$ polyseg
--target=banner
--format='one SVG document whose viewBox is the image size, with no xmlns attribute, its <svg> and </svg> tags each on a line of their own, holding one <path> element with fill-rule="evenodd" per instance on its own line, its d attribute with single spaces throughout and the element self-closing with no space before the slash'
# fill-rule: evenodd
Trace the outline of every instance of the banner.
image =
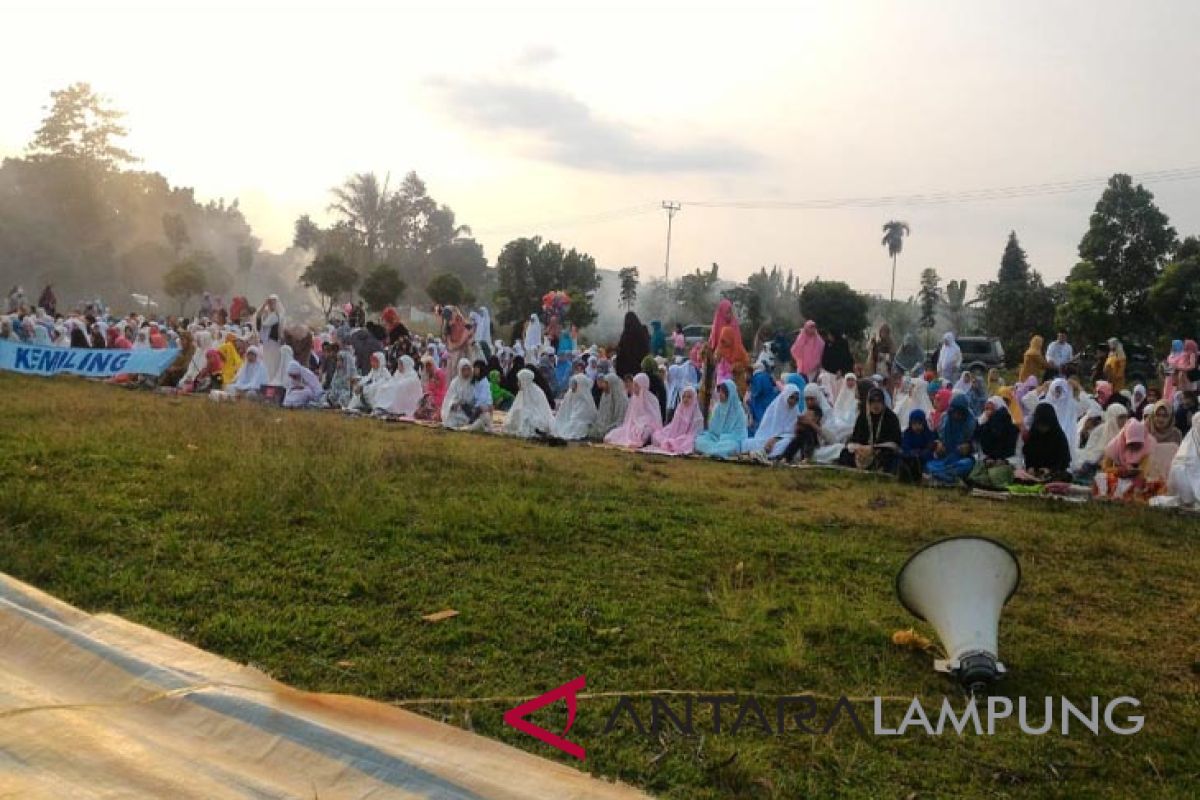
<svg viewBox="0 0 1200 800">
<path fill-rule="evenodd" d="M 88 349 L 33 345 L 4 340 L 0 342 L 0 370 L 47 376 L 62 373 L 68 373 L 94 378 L 108 378 L 122 373 L 158 375 L 179 356 L 179 349 Z"/>
</svg>

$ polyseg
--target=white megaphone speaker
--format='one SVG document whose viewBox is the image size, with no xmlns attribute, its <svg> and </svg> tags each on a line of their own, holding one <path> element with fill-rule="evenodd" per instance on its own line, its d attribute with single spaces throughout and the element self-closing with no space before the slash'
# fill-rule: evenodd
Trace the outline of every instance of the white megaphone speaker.
<svg viewBox="0 0 1200 800">
<path fill-rule="evenodd" d="M 971 694 L 983 691 L 1006 670 L 998 659 L 998 627 L 1002 608 L 1018 589 L 1021 569 L 1013 552 L 1000 542 L 977 536 L 960 536 L 934 542 L 915 552 L 901 569 L 896 578 L 897 596 L 902 605 L 915 616 L 932 624 L 946 649 L 948 659 L 935 661 L 935 669 L 953 674 Z"/>
</svg>

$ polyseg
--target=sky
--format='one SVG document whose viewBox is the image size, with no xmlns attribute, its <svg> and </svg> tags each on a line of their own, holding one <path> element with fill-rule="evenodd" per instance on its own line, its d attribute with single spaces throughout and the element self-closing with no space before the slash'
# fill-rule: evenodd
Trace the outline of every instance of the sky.
<svg viewBox="0 0 1200 800">
<path fill-rule="evenodd" d="M 236 198 L 266 249 L 284 250 L 300 213 L 328 223 L 329 190 L 355 172 L 374 171 L 397 182 L 411 169 L 474 230 L 491 261 L 508 239 L 537 234 L 588 251 L 604 269 L 638 265 L 644 277 L 663 275 L 667 222 L 662 200 L 682 202 L 672 227 L 671 274 L 719 263 L 722 277 L 737 280 L 765 265 L 792 268 L 800 278 L 843 279 L 861 291 L 887 295 L 891 264 L 879 240 L 885 220 L 904 219 L 912 228 L 899 261 L 897 297 L 914 294 L 923 268 L 976 285 L 994 277 L 1009 230 L 1016 230 L 1034 268 L 1053 281 L 1069 271 L 1103 178 L 1115 172 L 1148 173 L 1200 166 L 1195 132 L 1200 129 L 1200 52 L 1195 43 L 1200 3 L 1189 2 L 798 2 L 773 4 L 619 3 L 464 4 L 240 2 L 160 3 L 5 3 L 5 44 L 0 50 L 0 156 L 20 155 L 43 115 L 51 90 L 85 80 L 127 114 L 128 147 L 175 185 L 194 186 L 199 199 Z M 1146 180 L 1181 235 L 1200 234 L 1200 180 Z M 1085 190 L 965 201 L 962 192 L 1086 180 Z M 934 205 L 913 200 L 936 193 L 950 197 Z M 695 205 L 733 201 L 752 208 Z"/>
</svg>

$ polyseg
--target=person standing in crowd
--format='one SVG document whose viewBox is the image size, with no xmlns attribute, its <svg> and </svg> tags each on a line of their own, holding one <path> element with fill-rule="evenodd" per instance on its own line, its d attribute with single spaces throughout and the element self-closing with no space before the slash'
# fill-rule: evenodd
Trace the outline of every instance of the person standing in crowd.
<svg viewBox="0 0 1200 800">
<path fill-rule="evenodd" d="M 1023 358 L 1018 377 L 1019 382 L 1032 376 L 1040 380 L 1047 370 L 1048 362 L 1043 353 L 1043 337 L 1039 335 L 1033 335 Z"/>
<path fill-rule="evenodd" d="M 1055 341 L 1051 342 L 1046 351 L 1046 373 L 1044 379 L 1049 380 L 1055 377 L 1069 377 L 1071 363 L 1075 357 L 1072 345 L 1067 340 L 1067 332 L 1059 329 Z"/>
<path fill-rule="evenodd" d="M 271 294 L 260 306 L 255 314 L 254 325 L 262 350 L 262 358 L 268 373 L 268 384 L 274 386 L 284 386 L 285 371 L 290 365 L 282 363 L 281 349 L 284 344 L 284 330 L 286 322 L 285 310 L 277 295 Z"/>
<path fill-rule="evenodd" d="M 957 380 L 962 364 L 962 355 L 960 347 L 957 345 L 954 333 L 948 331 L 944 335 L 937 357 L 937 375 L 944 381 L 952 384 Z"/>
<path fill-rule="evenodd" d="M 636 374 L 639 370 L 643 359 L 650 354 L 650 340 L 649 333 L 634 311 L 629 311 L 625 314 L 623 329 L 618 341 L 614 366 L 618 376 L 622 378 Z"/>
<path fill-rule="evenodd" d="M 673 355 L 676 358 L 683 358 L 687 356 L 686 347 L 686 338 L 684 334 L 682 324 L 677 323 L 672 337 Z"/>
<path fill-rule="evenodd" d="M 868 369 L 874 374 L 886 376 L 890 375 L 895 351 L 894 345 L 889 324 L 885 322 L 880 327 L 877 334 L 871 339 L 868 349 Z"/>
<path fill-rule="evenodd" d="M 854 359 L 847 339 L 844 334 L 839 331 L 827 333 L 826 343 L 821 358 L 821 366 L 824 371 L 836 376 L 843 376 L 854 371 Z"/>
<path fill-rule="evenodd" d="M 825 342 L 818 331 L 815 321 L 809 319 L 804 324 L 793 343 L 791 349 L 791 355 L 798 374 L 802 375 L 808 380 L 814 380 L 822 365 L 822 359 L 825 348 Z"/>
<path fill-rule="evenodd" d="M 1125 374 L 1127 363 L 1126 353 L 1120 341 L 1114 337 L 1108 340 L 1108 354 L 1104 362 L 1103 374 L 1105 378 L 1112 386 L 1114 393 L 1121 393 L 1125 387 Z"/>
</svg>

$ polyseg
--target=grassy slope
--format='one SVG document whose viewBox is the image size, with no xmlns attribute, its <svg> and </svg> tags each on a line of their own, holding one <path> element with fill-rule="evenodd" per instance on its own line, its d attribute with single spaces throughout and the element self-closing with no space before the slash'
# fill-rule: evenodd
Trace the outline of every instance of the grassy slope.
<svg viewBox="0 0 1200 800">
<path fill-rule="evenodd" d="M 612 701 L 584 700 L 571 738 L 588 746 L 587 768 L 673 798 L 830 796 L 1194 796 L 1200 786 L 1200 701 L 1197 694 L 1200 549 L 1197 519 L 1140 510 L 1021 501 L 998 503 L 847 475 L 639 457 L 598 449 L 554 449 L 507 440 L 307 413 L 171 399 L 68 379 L 42 380 L 2 375 L 0 379 L 0 457 L 7 480 L 0 502 L 0 568 L 84 608 L 118 613 L 234 659 L 249 662 L 298 687 L 382 698 L 532 696 L 585 673 L 590 692 L 664 688 L 842 695 L 923 695 L 931 707 L 948 688 L 923 655 L 896 650 L 888 636 L 911 622 L 892 596 L 892 578 L 910 550 L 939 536 L 973 531 L 1001 537 L 1021 553 L 1025 582 L 1002 620 L 1002 654 L 1013 670 L 1002 691 L 1011 696 L 1136 696 L 1146 705 L 1147 728 L 1137 736 L 1020 736 L 1011 725 L 995 738 L 858 737 L 844 724 L 830 737 L 761 735 L 642 738 L 631 733 L 601 734 Z M 551 757 L 559 755 L 502 724 L 499 704 L 424 706 L 421 711 Z M 419 616 L 449 606 L 462 612 L 456 620 L 430 625 Z M 562 714 L 537 720 L 560 729 Z"/>
</svg>

